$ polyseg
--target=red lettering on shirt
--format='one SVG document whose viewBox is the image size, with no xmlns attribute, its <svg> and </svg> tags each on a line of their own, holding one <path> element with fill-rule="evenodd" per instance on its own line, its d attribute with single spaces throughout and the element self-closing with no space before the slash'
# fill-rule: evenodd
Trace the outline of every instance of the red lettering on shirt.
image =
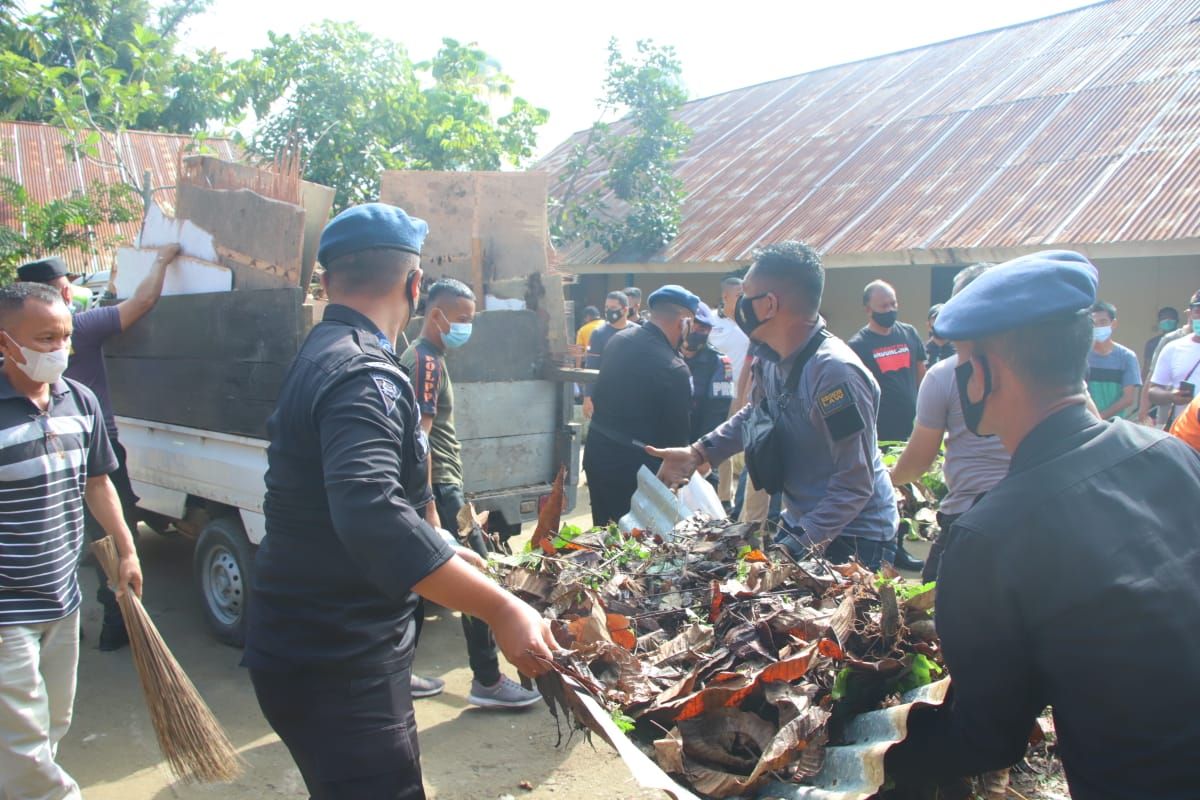
<svg viewBox="0 0 1200 800">
<path fill-rule="evenodd" d="M 907 344 L 902 343 L 898 344 L 891 344 L 875 349 L 872 354 L 877 366 L 881 373 L 905 370 L 911 368 L 911 353 Z"/>
</svg>

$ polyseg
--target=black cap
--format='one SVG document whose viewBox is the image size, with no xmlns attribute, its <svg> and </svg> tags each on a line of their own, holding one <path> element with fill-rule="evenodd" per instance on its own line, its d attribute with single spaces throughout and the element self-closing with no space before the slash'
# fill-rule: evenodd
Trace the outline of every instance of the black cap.
<svg viewBox="0 0 1200 800">
<path fill-rule="evenodd" d="M 44 259 L 27 263 L 17 267 L 18 280 L 24 282 L 49 283 L 57 278 L 70 276 L 65 264 L 59 257 L 51 257 Z"/>
</svg>

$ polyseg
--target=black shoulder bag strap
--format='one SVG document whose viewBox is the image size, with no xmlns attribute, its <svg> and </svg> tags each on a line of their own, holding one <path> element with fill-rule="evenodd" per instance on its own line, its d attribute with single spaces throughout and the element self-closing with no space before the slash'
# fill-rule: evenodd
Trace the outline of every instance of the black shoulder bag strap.
<svg viewBox="0 0 1200 800">
<path fill-rule="evenodd" d="M 795 393 L 804 369 L 807 364 L 815 354 L 825 339 L 832 338 L 832 334 L 827 329 L 823 328 L 813 336 L 805 347 L 798 355 L 784 383 L 783 389 L 777 400 L 779 415 L 783 412 L 791 398 Z"/>
</svg>

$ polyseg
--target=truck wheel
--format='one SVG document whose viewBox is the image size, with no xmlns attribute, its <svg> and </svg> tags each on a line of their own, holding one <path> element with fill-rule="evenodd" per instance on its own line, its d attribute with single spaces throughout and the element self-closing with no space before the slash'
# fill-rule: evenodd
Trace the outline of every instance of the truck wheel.
<svg viewBox="0 0 1200 800">
<path fill-rule="evenodd" d="M 241 647 L 244 643 L 246 613 L 249 601 L 251 572 L 253 567 L 254 549 L 250 543 L 238 518 L 228 516 L 211 520 L 203 529 L 196 545 L 193 561 L 194 573 L 206 618 L 217 639 L 230 646 Z"/>
</svg>

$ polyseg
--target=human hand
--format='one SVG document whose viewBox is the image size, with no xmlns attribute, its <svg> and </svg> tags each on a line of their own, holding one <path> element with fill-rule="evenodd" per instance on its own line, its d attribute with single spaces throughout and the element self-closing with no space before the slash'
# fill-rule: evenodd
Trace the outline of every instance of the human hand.
<svg viewBox="0 0 1200 800">
<path fill-rule="evenodd" d="M 139 560 L 136 554 L 132 554 L 121 557 L 118 563 L 118 578 L 114 593 L 119 597 L 123 596 L 130 589 L 139 599 L 142 595 L 143 578 Z"/>
<path fill-rule="evenodd" d="M 156 266 L 164 266 L 169 264 L 177 258 L 181 251 L 181 245 L 174 243 L 157 248 L 158 254 L 156 258 Z"/>
<path fill-rule="evenodd" d="M 513 595 L 508 595 L 510 602 L 490 623 L 496 643 L 506 659 L 522 673 L 530 677 L 536 677 L 549 670 L 547 665 L 553 658 L 553 651 L 559 648 L 553 637 L 549 622 L 530 606 Z"/>
<path fill-rule="evenodd" d="M 470 565 L 483 572 L 487 572 L 487 561 L 475 551 L 469 548 L 458 545 L 454 545 L 454 549 L 457 556 L 465 560 Z"/>
<path fill-rule="evenodd" d="M 594 413 L 594 405 L 592 397 L 585 397 L 583 401 L 583 412 L 585 419 L 590 420 Z"/>
<path fill-rule="evenodd" d="M 1178 388 L 1172 391 L 1171 396 L 1172 402 L 1176 405 L 1188 405 L 1194 398 L 1194 393 L 1183 388 Z"/>
<path fill-rule="evenodd" d="M 700 466 L 705 462 L 695 448 L 690 447 L 682 448 L 667 448 L 661 449 L 648 446 L 644 449 L 648 454 L 663 461 L 656 476 L 669 488 L 675 489 L 687 483 Z"/>
</svg>

